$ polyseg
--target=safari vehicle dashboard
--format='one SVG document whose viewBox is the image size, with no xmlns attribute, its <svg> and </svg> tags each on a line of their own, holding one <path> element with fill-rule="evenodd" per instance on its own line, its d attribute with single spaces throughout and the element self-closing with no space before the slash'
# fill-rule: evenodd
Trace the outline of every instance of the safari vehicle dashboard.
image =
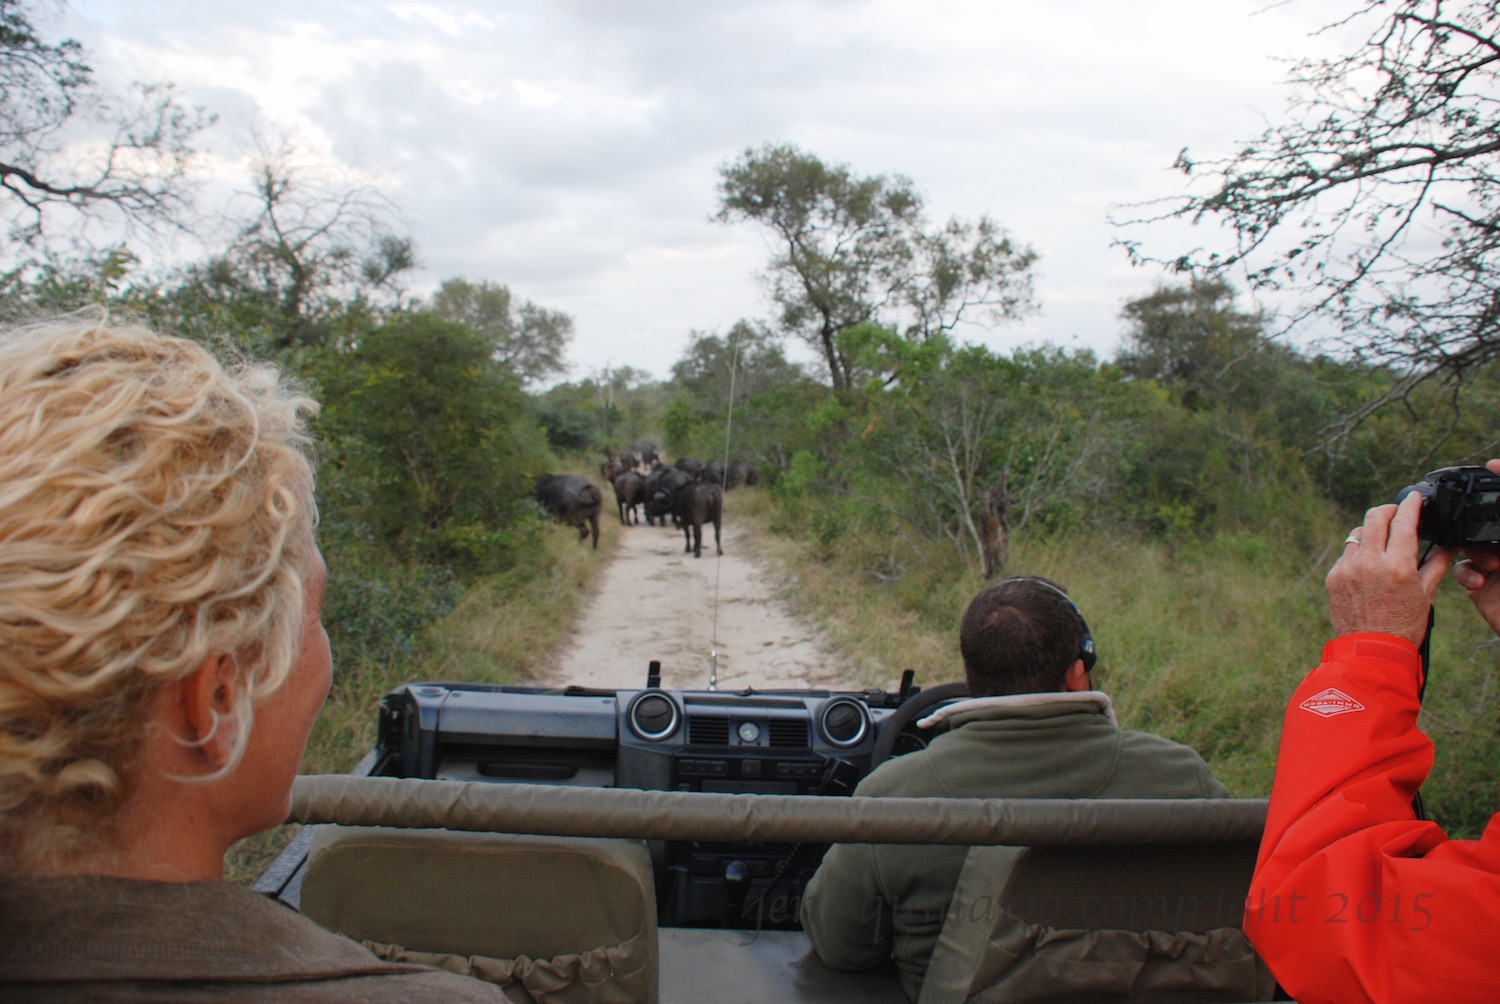
<svg viewBox="0 0 1500 1004">
<path fill-rule="evenodd" d="M 746 690 L 662 690 L 654 669 L 643 689 L 602 690 L 571 687 L 564 690 L 462 683 L 414 683 L 398 688 L 382 700 L 372 776 L 629 788 L 669 791 L 828 796 L 846 796 L 880 760 L 921 746 L 925 740 L 914 724 L 915 712 L 934 704 L 905 677 L 900 691 Z M 827 849 L 825 845 L 650 841 L 649 846 L 657 887 L 658 921 L 664 927 L 795 929 L 801 894 Z"/>
</svg>

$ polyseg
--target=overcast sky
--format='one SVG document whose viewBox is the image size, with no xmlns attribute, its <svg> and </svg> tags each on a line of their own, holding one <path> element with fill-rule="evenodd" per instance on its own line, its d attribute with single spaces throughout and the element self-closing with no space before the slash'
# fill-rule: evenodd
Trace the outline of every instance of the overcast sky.
<svg viewBox="0 0 1500 1004">
<path fill-rule="evenodd" d="M 863 174 L 905 174 L 923 194 L 932 220 L 988 214 L 1042 253 L 1036 272 L 1040 313 L 1016 325 L 963 333 L 1000 350 L 1043 342 L 1113 354 L 1123 302 L 1151 291 L 1161 275 L 1130 266 L 1106 217 L 1115 205 L 1179 193 L 1183 181 L 1169 166 L 1185 145 L 1200 156 L 1222 153 L 1284 114 L 1286 57 L 1331 53 L 1343 39 L 1313 33 L 1351 5 L 1327 0 L 808 0 L 494 0 L 378 3 L 367 0 L 264 0 L 251 4 L 188 0 L 72 0 L 55 27 L 84 43 L 102 80 L 173 80 L 185 100 L 218 113 L 202 170 L 243 188 L 251 137 L 291 138 L 313 169 L 370 182 L 402 210 L 401 226 L 416 240 L 421 266 L 409 286 L 423 294 L 451 275 L 506 284 L 520 297 L 574 316 L 573 379 L 608 365 L 630 365 L 666 377 L 693 330 L 723 333 L 738 319 L 772 315 L 756 276 L 771 255 L 766 236 L 751 225 L 715 224 L 717 168 L 754 145 L 786 142 Z M 1133 234 L 1167 255 L 1213 235 L 1158 228 Z"/>
</svg>

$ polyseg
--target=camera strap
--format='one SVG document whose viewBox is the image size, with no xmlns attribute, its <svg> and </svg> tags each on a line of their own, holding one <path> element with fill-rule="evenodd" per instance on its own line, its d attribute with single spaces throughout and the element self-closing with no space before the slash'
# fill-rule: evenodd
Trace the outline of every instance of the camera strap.
<svg viewBox="0 0 1500 1004">
<path fill-rule="evenodd" d="M 1430 664 L 1430 644 L 1433 626 L 1435 622 L 1435 609 L 1430 606 L 1427 627 L 1418 649 L 1420 659 L 1421 673 L 1418 690 L 1419 705 L 1424 696 L 1429 676 Z M 1416 820 L 1427 820 L 1420 790 L 1413 796 L 1412 805 Z"/>
<path fill-rule="evenodd" d="M 1421 674 L 1417 695 L 1419 703 L 1424 699 L 1430 668 L 1430 644 L 1433 626 L 1435 622 L 1435 609 L 1430 606 L 1426 631 L 1418 648 L 1420 660 Z"/>
</svg>

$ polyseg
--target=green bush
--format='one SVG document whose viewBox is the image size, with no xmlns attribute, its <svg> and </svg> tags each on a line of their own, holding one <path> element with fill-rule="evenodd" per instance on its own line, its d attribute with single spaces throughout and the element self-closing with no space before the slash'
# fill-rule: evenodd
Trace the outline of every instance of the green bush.
<svg viewBox="0 0 1500 1004">
<path fill-rule="evenodd" d="M 323 617 L 338 670 L 344 675 L 393 666 L 409 660 L 417 651 L 424 631 L 454 608 L 464 591 L 454 570 L 442 566 L 382 558 L 369 546 L 330 547 L 325 557 L 329 570 Z"/>
</svg>

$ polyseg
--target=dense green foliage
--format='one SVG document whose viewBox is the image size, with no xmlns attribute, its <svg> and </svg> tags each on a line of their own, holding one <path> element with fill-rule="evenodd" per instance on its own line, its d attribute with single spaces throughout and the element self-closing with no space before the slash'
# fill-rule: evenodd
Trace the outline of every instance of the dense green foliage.
<svg viewBox="0 0 1500 1004">
<path fill-rule="evenodd" d="M 466 570 L 496 571 L 511 564 L 524 541 L 513 528 L 525 524 L 531 483 L 526 474 L 548 467 L 540 432 L 527 423 L 517 376 L 494 360 L 492 342 L 475 329 L 422 313 L 399 312 L 364 333 L 354 348 L 332 359 L 320 382 L 327 392 L 326 428 L 346 467 L 332 475 L 346 513 L 400 555 Z"/>
<path fill-rule="evenodd" d="M 573 329 L 572 318 L 563 313 L 545 309 L 527 301 L 516 305 L 508 287 L 488 282 L 472 283 L 462 279 L 450 279 L 442 284 L 432 298 L 431 309 L 438 317 L 465 325 L 480 335 L 490 347 L 492 362 L 508 369 L 525 385 L 566 373 L 565 351 Z"/>
</svg>

